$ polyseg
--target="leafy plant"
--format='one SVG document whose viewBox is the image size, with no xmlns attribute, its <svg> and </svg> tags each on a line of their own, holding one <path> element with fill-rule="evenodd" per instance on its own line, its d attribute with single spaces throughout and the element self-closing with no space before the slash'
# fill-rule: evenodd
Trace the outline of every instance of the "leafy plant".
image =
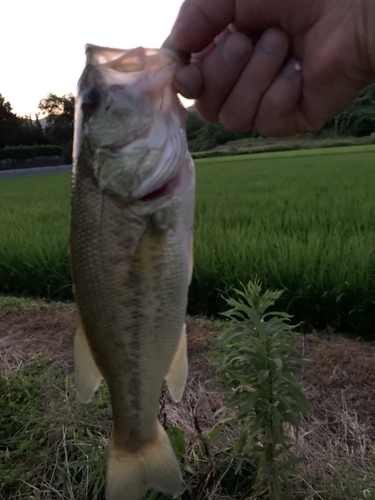
<svg viewBox="0 0 375 500">
<path fill-rule="evenodd" d="M 212 363 L 220 374 L 223 388 L 231 394 L 227 399 L 225 404 L 217 413 L 224 415 L 223 421 L 235 421 L 240 431 L 234 449 L 234 455 L 243 456 L 253 455 L 257 461 L 257 472 L 253 490 L 258 494 L 266 492 L 269 499 L 276 500 L 289 497 L 287 477 L 297 460 L 292 454 L 292 447 L 299 427 L 298 414 L 308 412 L 308 404 L 296 380 L 302 366 L 306 361 L 295 346 L 294 339 L 296 335 L 289 323 L 291 316 L 284 312 L 267 312 L 281 296 L 283 292 L 267 290 L 262 293 L 261 283 L 258 279 L 242 286 L 242 290 L 235 289 L 236 298 L 229 298 L 225 300 L 231 308 L 223 314 L 230 320 L 230 328 L 214 342 L 214 349 L 209 354 Z M 296 433 L 289 432 L 292 427 Z"/>
</svg>

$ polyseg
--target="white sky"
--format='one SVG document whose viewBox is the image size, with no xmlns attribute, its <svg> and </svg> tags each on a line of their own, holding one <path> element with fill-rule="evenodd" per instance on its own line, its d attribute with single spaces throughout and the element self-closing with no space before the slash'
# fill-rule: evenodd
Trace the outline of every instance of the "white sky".
<svg viewBox="0 0 375 500">
<path fill-rule="evenodd" d="M 12 106 L 15 113 L 22 116 L 31 113 L 33 119 L 40 100 L 50 92 L 61 95 L 71 92 L 75 94 L 76 84 L 83 69 L 85 60 L 84 47 L 85 43 L 128 49 L 140 46 L 158 48 L 168 36 L 183 0 L 67 0 L 63 2 L 50 0 L 10 0 L 2 2 L 1 13 L 2 20 L 0 34 L 1 60 L 2 69 L 0 73 L 0 93 Z"/>
</svg>

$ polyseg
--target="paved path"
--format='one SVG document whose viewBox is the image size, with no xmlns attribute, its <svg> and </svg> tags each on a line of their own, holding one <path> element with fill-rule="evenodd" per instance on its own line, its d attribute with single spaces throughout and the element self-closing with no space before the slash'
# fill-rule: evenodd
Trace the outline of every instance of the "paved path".
<svg viewBox="0 0 375 500">
<path fill-rule="evenodd" d="M 5 178 L 9 178 L 29 176 L 43 175 L 57 173 L 67 172 L 71 170 L 72 166 L 70 165 L 61 165 L 63 166 L 41 167 L 25 169 L 19 169 L 3 171 L 0 171 L 0 180 Z"/>
</svg>

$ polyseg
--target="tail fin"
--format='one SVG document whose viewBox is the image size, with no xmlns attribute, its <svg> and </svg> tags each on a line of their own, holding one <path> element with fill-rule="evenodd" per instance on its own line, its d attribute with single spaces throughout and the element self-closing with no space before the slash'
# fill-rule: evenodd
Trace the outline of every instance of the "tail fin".
<svg viewBox="0 0 375 500">
<path fill-rule="evenodd" d="M 158 424 L 157 436 L 155 440 L 135 452 L 130 452 L 116 447 L 113 441 L 110 444 L 108 458 L 106 500 L 139 500 L 145 495 L 148 489 L 155 489 L 161 492 L 172 495 L 179 495 L 185 490 L 179 466 L 168 437 L 161 425 Z"/>
</svg>

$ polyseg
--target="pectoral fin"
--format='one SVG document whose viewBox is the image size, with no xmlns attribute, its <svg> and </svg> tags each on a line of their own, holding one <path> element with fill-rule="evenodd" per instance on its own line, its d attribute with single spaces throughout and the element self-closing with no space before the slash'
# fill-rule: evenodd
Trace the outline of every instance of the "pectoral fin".
<svg viewBox="0 0 375 500">
<path fill-rule="evenodd" d="M 179 402 L 182 397 L 187 378 L 188 371 L 187 348 L 186 327 L 184 323 L 179 344 L 173 360 L 168 373 L 165 379 L 166 380 L 169 392 L 172 398 L 175 402 Z"/>
<path fill-rule="evenodd" d="M 75 381 L 75 386 L 78 400 L 82 403 L 86 404 L 90 402 L 95 392 L 98 388 L 103 378 L 94 360 L 81 323 L 79 320 L 75 338 L 74 350 L 75 364 L 75 373 L 74 377 Z"/>
</svg>

